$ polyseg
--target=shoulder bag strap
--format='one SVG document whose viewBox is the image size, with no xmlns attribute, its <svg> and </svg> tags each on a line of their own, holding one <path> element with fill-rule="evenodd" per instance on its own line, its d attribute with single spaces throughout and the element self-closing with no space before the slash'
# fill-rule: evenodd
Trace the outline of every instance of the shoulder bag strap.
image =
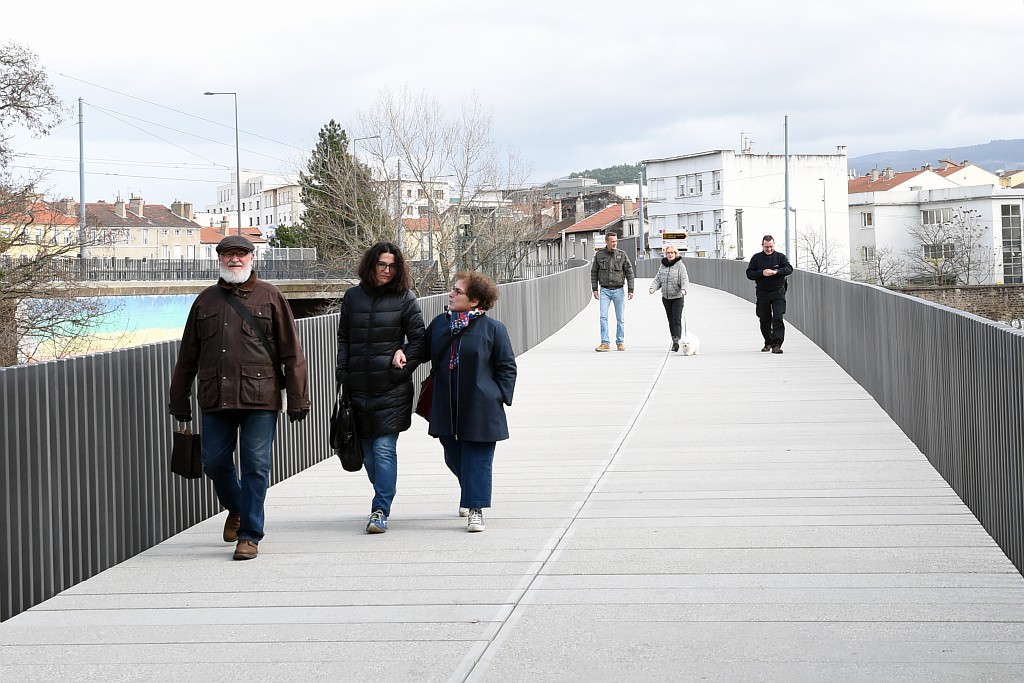
<svg viewBox="0 0 1024 683">
<path fill-rule="evenodd" d="M 239 299 L 230 290 L 224 289 L 225 296 L 228 302 L 242 318 L 256 333 L 260 340 L 272 363 L 280 388 L 284 389 L 285 383 L 285 379 L 279 358 L 273 351 L 268 339 L 263 331 L 262 327 L 256 324 L 249 311 Z"/>
</svg>

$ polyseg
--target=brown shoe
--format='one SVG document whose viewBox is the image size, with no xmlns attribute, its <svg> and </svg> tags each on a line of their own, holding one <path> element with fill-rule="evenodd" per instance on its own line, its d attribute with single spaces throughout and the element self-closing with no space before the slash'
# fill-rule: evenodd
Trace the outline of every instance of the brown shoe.
<svg viewBox="0 0 1024 683">
<path fill-rule="evenodd" d="M 246 560 L 257 558 L 258 548 L 257 544 L 247 539 L 241 539 L 238 542 L 233 555 L 233 560 Z"/>
<path fill-rule="evenodd" d="M 238 539 L 237 533 L 240 526 L 240 513 L 230 513 L 229 511 L 223 530 L 223 539 L 225 542 L 232 543 L 237 541 Z"/>
<path fill-rule="evenodd" d="M 617 343 L 616 346 L 618 351 L 625 351 L 626 349 L 625 345 L 622 343 Z"/>
<path fill-rule="evenodd" d="M 771 345 L 766 343 L 761 350 L 762 353 L 770 352 L 772 349 Z"/>
<path fill-rule="evenodd" d="M 774 354 L 782 354 L 783 352 L 782 347 L 778 345 L 771 347 L 771 352 Z"/>
<path fill-rule="evenodd" d="M 609 344 L 607 343 L 602 342 L 599 346 L 595 348 L 595 351 L 602 352 L 606 352 L 611 350 Z"/>
</svg>

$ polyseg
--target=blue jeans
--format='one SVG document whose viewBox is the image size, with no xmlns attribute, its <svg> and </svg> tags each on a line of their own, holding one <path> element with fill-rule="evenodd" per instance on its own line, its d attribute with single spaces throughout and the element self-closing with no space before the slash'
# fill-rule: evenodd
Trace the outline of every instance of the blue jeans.
<svg viewBox="0 0 1024 683">
<path fill-rule="evenodd" d="M 626 292 L 625 287 L 614 289 L 600 287 L 600 326 L 601 342 L 607 344 L 609 340 L 608 320 L 609 314 L 609 304 L 614 303 L 616 322 L 616 344 L 624 343 L 624 333 L 625 327 L 624 312 Z"/>
<path fill-rule="evenodd" d="M 264 503 L 269 484 L 271 465 L 271 449 L 276 432 L 278 412 L 273 410 L 226 410 L 202 413 L 202 461 L 205 473 L 213 482 L 218 499 L 228 511 L 240 514 L 239 539 L 246 539 L 258 544 L 264 535 Z M 241 480 L 236 472 L 233 455 L 238 444 Z"/>
<path fill-rule="evenodd" d="M 382 510 L 386 518 L 390 516 L 391 504 L 396 493 L 397 481 L 397 442 L 399 433 L 392 433 L 369 439 L 362 439 L 364 458 L 364 467 L 370 481 L 373 485 L 375 493 L 371 506 L 371 510 Z"/>
<path fill-rule="evenodd" d="M 445 463 L 457 478 L 461 487 L 460 507 L 471 508 L 489 508 L 491 504 L 493 461 L 496 443 L 458 440 L 450 435 L 438 437 L 444 449 Z"/>
</svg>

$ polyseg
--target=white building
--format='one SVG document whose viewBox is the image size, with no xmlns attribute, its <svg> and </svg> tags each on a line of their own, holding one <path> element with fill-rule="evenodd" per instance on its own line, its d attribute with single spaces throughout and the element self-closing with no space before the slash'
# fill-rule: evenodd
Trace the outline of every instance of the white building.
<svg viewBox="0 0 1024 683">
<path fill-rule="evenodd" d="M 849 261 L 847 218 L 847 159 L 845 146 L 838 146 L 835 154 L 795 154 L 789 156 L 789 183 L 791 215 L 789 240 L 787 245 L 785 207 L 785 155 L 755 154 L 748 151 L 717 150 L 645 161 L 648 186 L 645 201 L 649 223 L 649 244 L 652 251 L 661 251 L 663 232 L 684 232 L 688 234 L 684 256 L 748 259 L 761 248 L 761 239 L 766 234 L 774 235 L 778 249 L 785 251 L 795 265 L 802 268 L 806 261 L 798 248 L 800 234 L 807 230 L 817 232 L 832 245 L 831 256 L 845 266 Z"/>
<path fill-rule="evenodd" d="M 299 222 L 303 211 L 300 201 L 300 190 L 297 176 L 283 175 L 257 174 L 243 171 L 241 175 L 241 216 L 243 227 L 256 227 L 264 237 L 272 237 L 278 225 L 288 225 Z M 217 186 L 217 203 L 207 205 L 205 214 L 197 214 L 197 221 L 205 225 L 210 217 L 217 226 L 226 218 L 231 228 L 237 228 L 236 174 L 232 173 L 230 183 Z"/>
<path fill-rule="evenodd" d="M 854 272 L 866 273 L 881 247 L 891 250 L 891 258 L 907 261 L 916 258 L 915 252 L 921 250 L 921 257 L 943 253 L 944 245 L 921 245 L 910 233 L 917 226 L 948 222 L 958 214 L 972 213 L 980 232 L 979 253 L 991 261 L 985 272 L 976 274 L 980 284 L 1022 283 L 1021 217 L 1024 204 L 1024 189 L 1002 189 L 997 175 L 965 163 L 961 165 L 951 164 L 941 168 L 895 173 L 890 169 L 849 180 L 849 229 Z M 975 184 L 961 186 L 958 182 Z"/>
</svg>

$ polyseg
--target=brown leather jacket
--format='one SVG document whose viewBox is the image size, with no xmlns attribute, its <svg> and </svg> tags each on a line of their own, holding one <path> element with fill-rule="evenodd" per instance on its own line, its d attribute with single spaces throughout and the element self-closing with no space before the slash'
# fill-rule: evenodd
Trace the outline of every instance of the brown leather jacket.
<svg viewBox="0 0 1024 683">
<path fill-rule="evenodd" d="M 306 364 L 291 309 L 282 293 L 271 284 L 258 279 L 255 273 L 244 283 L 235 287 L 221 280 L 201 292 L 194 302 L 187 319 L 170 387 L 169 413 L 173 415 L 191 415 L 191 391 L 193 379 L 198 375 L 198 403 L 203 412 L 233 409 L 282 410 L 282 398 L 271 360 L 259 337 L 230 305 L 225 295 L 240 297 L 256 323 L 261 326 L 283 365 L 289 412 L 308 410 L 310 405 Z"/>
</svg>

